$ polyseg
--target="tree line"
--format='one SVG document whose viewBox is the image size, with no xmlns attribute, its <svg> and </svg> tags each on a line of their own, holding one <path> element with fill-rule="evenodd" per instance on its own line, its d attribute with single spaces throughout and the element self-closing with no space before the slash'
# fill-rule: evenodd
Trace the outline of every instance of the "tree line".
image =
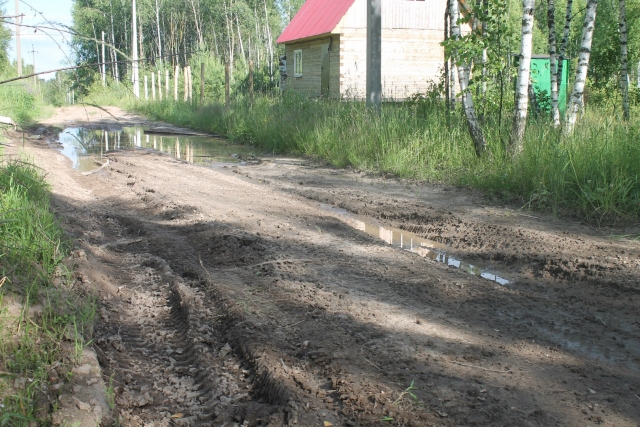
<svg viewBox="0 0 640 427">
<path fill-rule="evenodd" d="M 205 52 L 231 64 L 231 69 L 236 68 L 237 62 L 244 66 L 252 59 L 258 68 L 264 68 L 272 78 L 277 67 L 275 40 L 288 20 L 301 4 L 303 0 L 186 0 L 182 1 L 156 0 L 137 0 L 136 4 L 138 48 L 139 57 L 145 59 L 145 63 L 157 68 L 172 68 L 178 65 L 186 65 L 194 54 Z M 133 13 L 131 0 L 75 0 L 72 11 L 74 31 L 78 34 L 73 39 L 73 46 L 78 62 L 100 62 L 102 41 L 104 36 L 104 45 L 108 46 L 105 59 L 109 62 L 132 58 Z M 129 70 L 115 63 L 107 71 L 114 80 L 122 80 Z"/>
</svg>

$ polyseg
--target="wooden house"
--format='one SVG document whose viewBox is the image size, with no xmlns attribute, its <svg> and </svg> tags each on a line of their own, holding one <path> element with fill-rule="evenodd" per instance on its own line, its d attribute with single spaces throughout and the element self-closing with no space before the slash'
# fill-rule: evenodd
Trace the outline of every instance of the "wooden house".
<svg viewBox="0 0 640 427">
<path fill-rule="evenodd" d="M 366 11 L 367 0 L 307 0 L 277 40 L 277 44 L 284 44 L 285 54 L 281 61 L 282 86 L 286 90 L 293 90 L 312 97 L 325 96 L 336 98 L 364 98 L 366 79 Z M 440 43 L 444 40 L 446 0 L 411 1 L 407 0 L 382 0 L 382 83 L 383 97 L 387 99 L 404 99 L 414 94 L 427 92 L 432 84 L 438 82 L 444 70 L 444 50 Z M 462 32 L 469 31 L 467 26 Z"/>
</svg>

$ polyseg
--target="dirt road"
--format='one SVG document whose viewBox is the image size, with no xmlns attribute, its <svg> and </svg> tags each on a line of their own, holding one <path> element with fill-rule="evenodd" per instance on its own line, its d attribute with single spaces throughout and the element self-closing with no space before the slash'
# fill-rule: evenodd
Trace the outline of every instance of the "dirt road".
<svg viewBox="0 0 640 427">
<path fill-rule="evenodd" d="M 640 244 L 607 238 L 605 233 L 624 234 L 623 230 L 596 231 L 588 226 L 494 205 L 471 191 L 408 182 L 316 166 L 305 160 L 266 157 L 258 164 L 205 168 L 147 150 L 112 152 L 105 167 L 87 176 L 75 171 L 53 145 L 41 140 L 28 140 L 24 149 L 49 175 L 58 216 L 78 249 L 76 279 L 98 293 L 101 306 L 95 333 L 96 350 L 106 375 L 114 378 L 117 414 L 127 426 L 209 425 L 222 426 L 359 426 L 382 425 L 639 426 L 640 414 Z M 449 254 L 472 263 L 486 265 L 510 281 L 506 286 L 395 246 L 358 229 L 364 220 L 392 229 L 405 230 L 446 245 Z M 95 109 L 64 108 L 42 125 L 84 124 L 118 126 L 114 118 Z M 122 122 L 147 122 L 112 108 L 111 113 Z M 56 133 L 49 128 L 38 132 L 50 140 Z"/>
</svg>

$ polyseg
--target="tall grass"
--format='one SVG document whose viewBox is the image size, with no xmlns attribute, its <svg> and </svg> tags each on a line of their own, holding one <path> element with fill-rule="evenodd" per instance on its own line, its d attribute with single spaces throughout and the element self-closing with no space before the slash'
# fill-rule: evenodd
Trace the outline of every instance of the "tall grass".
<svg viewBox="0 0 640 427">
<path fill-rule="evenodd" d="M 0 174 L 0 254 L 0 275 L 5 276 L 14 276 L 20 283 L 29 284 L 35 281 L 45 280 L 52 274 L 55 267 L 60 261 L 64 253 L 62 232 L 49 206 L 49 190 L 40 171 L 33 165 L 20 160 L 15 160 L 1 165 Z"/>
<path fill-rule="evenodd" d="M 19 125 L 24 127 L 36 123 L 37 119 L 49 114 L 53 111 L 50 106 L 46 105 L 39 90 L 30 83 L 18 82 L 0 85 L 0 115 L 10 117 Z"/>
<path fill-rule="evenodd" d="M 56 280 L 62 284 L 71 277 L 59 263 L 69 249 L 50 206 L 49 188 L 40 169 L 24 160 L 0 161 L 0 426 L 46 425 L 49 410 L 48 401 L 39 399 L 48 393 L 48 384 L 58 373 L 70 371 L 69 358 L 64 352 L 71 344 L 63 344 L 72 330 L 75 334 L 75 346 L 82 345 L 83 326 L 92 323 L 95 311 L 92 299 L 50 285 Z"/>
<path fill-rule="evenodd" d="M 383 105 L 380 117 L 370 113 L 362 103 L 352 102 L 310 100 L 290 95 L 283 97 L 259 97 L 252 106 L 243 98 L 235 100 L 229 107 L 216 103 L 201 107 L 173 101 L 138 103 L 134 107 L 138 112 L 179 125 L 223 135 L 235 142 L 254 144 L 269 152 L 286 152 L 318 158 L 338 167 L 352 167 L 392 173 L 402 177 L 442 182 L 479 188 L 497 196 L 518 200 L 523 206 L 576 213 L 590 220 L 598 222 L 623 218 L 634 219 L 640 218 L 640 149 L 637 143 L 640 133 L 637 121 L 626 123 L 597 109 L 588 110 L 573 135 L 566 137 L 543 118 L 530 120 L 525 137 L 524 153 L 514 158 L 505 155 L 504 142 L 508 137 L 510 121 L 508 117 L 502 120 L 502 126 L 485 124 L 489 146 L 488 152 L 480 159 L 475 156 L 463 116 L 458 112 L 448 119 L 443 103 L 431 100 Z"/>
</svg>

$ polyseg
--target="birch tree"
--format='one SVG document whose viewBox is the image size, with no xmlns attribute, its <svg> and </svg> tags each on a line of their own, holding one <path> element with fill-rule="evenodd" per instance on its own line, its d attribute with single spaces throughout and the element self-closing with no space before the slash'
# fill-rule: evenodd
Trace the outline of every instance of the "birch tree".
<svg viewBox="0 0 640 427">
<path fill-rule="evenodd" d="M 620 86 L 622 98 L 622 107 L 624 120 L 628 121 L 630 117 L 629 108 L 629 78 L 628 74 L 627 31 L 626 19 L 625 0 L 619 0 L 619 24 L 620 46 Z"/>
<path fill-rule="evenodd" d="M 577 70 L 569 107 L 567 110 L 566 125 L 566 132 L 569 133 L 573 132 L 578 114 L 583 109 L 583 97 L 590 57 L 598 0 L 588 0 L 584 19 L 582 36 Z"/>
<path fill-rule="evenodd" d="M 486 148 L 486 141 L 475 111 L 471 92 L 469 89 L 469 83 L 470 65 L 466 59 L 464 60 L 459 56 L 458 48 L 454 46 L 452 54 L 454 62 L 458 69 L 458 77 L 462 98 L 463 107 L 467 121 L 468 127 L 475 149 L 477 155 L 480 157 Z M 459 22 L 460 13 L 459 12 L 458 0 L 449 0 L 449 9 L 451 17 L 451 36 L 454 41 L 460 40 L 461 36 L 461 32 Z"/>
<path fill-rule="evenodd" d="M 556 43 L 555 20 L 555 4 L 554 0 L 548 0 L 548 8 L 547 12 L 548 21 L 550 66 L 551 99 L 551 114 L 554 127 L 560 127 L 560 116 L 558 102 L 558 71 L 557 60 Z"/>
<path fill-rule="evenodd" d="M 523 0 L 522 36 L 521 41 L 521 48 L 516 85 L 516 92 L 515 111 L 509 145 L 512 152 L 515 153 L 522 151 L 522 143 L 527 120 L 529 97 L 528 92 L 529 88 L 533 33 L 533 26 L 534 0 Z"/>
<path fill-rule="evenodd" d="M 564 62 L 568 46 L 570 33 L 570 29 L 572 17 L 572 10 L 573 0 L 567 0 L 566 10 L 565 15 L 565 23 L 563 32 L 563 36 L 560 48 L 559 57 L 559 61 L 556 72 L 558 84 L 558 91 L 560 91 L 562 85 L 562 81 Z"/>
</svg>

